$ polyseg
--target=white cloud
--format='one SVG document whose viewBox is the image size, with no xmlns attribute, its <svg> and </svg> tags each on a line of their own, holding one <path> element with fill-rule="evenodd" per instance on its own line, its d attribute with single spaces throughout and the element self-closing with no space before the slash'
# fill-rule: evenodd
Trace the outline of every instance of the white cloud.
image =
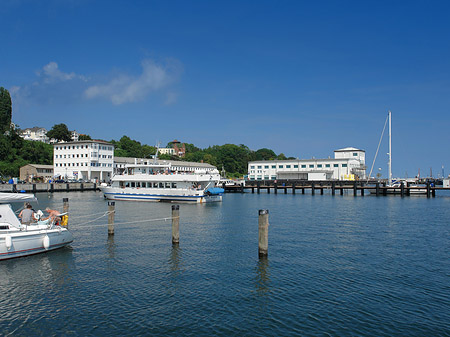
<svg viewBox="0 0 450 337">
<path fill-rule="evenodd" d="M 68 81 L 74 79 L 80 79 L 84 81 L 86 80 L 84 76 L 77 75 L 73 72 L 69 73 L 65 73 L 60 70 L 56 62 L 51 62 L 43 67 L 43 69 L 38 71 L 37 74 L 42 80 L 46 84 Z"/>
<path fill-rule="evenodd" d="M 138 76 L 132 76 L 124 74 L 112 79 L 108 83 L 92 86 L 85 90 L 85 96 L 88 98 L 94 98 L 101 97 L 109 99 L 113 104 L 118 105 L 128 102 L 135 102 L 143 99 L 151 93 L 166 87 L 175 80 L 179 73 L 181 68 L 178 62 L 171 61 L 164 65 L 157 64 L 151 60 L 144 60 L 142 63 L 142 73 Z"/>
</svg>

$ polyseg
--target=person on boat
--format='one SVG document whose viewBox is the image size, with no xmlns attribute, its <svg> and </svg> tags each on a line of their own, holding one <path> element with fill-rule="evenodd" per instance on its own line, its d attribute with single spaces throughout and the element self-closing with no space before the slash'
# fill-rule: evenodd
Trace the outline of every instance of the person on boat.
<svg viewBox="0 0 450 337">
<path fill-rule="evenodd" d="M 32 209 L 32 205 L 28 203 L 27 203 L 25 208 L 20 212 L 19 217 L 21 219 L 21 223 L 24 224 L 32 224 L 30 223 L 37 221 L 34 210 Z"/>
<path fill-rule="evenodd" d="M 59 220 L 59 218 L 58 218 L 61 213 L 59 211 L 50 209 L 48 206 L 45 210 L 48 214 L 48 217 L 40 220 L 43 220 L 41 221 L 50 220 L 50 222 L 53 222 L 55 220 Z"/>
</svg>

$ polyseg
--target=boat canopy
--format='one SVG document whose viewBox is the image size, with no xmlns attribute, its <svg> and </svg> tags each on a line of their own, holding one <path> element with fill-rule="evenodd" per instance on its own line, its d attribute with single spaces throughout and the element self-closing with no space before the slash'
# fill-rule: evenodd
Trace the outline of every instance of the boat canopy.
<svg viewBox="0 0 450 337">
<path fill-rule="evenodd" d="M 37 199 L 33 194 L 19 193 L 0 193 L 0 203 L 24 202 L 37 201 Z"/>
<path fill-rule="evenodd" d="M 9 204 L 0 204 L 0 216 L 1 214 L 0 222 L 3 223 L 7 223 L 14 226 L 15 227 L 20 228 L 20 223 L 16 215 Z"/>
</svg>

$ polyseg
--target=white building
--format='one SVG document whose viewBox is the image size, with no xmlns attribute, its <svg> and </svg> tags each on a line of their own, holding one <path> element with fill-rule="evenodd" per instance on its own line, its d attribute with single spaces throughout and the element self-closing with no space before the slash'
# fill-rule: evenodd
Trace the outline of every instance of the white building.
<svg viewBox="0 0 450 337">
<path fill-rule="evenodd" d="M 38 127 L 34 127 L 32 128 L 28 128 L 20 131 L 20 136 L 26 140 L 39 141 L 46 143 L 50 142 L 49 138 L 46 136 L 47 130 L 44 128 Z"/>
<path fill-rule="evenodd" d="M 109 181 L 113 174 L 114 152 L 114 146 L 107 142 L 96 140 L 88 140 L 84 141 L 58 143 L 54 144 L 54 177 L 58 176 L 69 179 L 82 179 L 94 181 Z"/>
<path fill-rule="evenodd" d="M 158 159 L 157 162 L 159 164 L 170 164 L 172 169 L 177 171 L 190 172 L 195 172 L 201 170 L 208 172 L 218 169 L 216 167 L 208 163 L 188 162 L 184 161 L 162 160 Z M 121 174 L 124 172 L 126 164 L 141 164 L 146 165 L 151 164 L 155 161 L 153 159 L 145 158 L 121 157 L 114 157 L 114 174 Z"/>
<path fill-rule="evenodd" d="M 159 148 L 158 151 L 160 154 L 164 154 L 175 155 L 175 149 L 173 148 Z"/>
<path fill-rule="evenodd" d="M 312 180 L 353 180 L 366 178 L 365 151 L 350 147 L 334 151 L 334 159 L 330 158 L 326 159 L 312 159 L 302 160 L 298 159 L 288 160 L 260 161 L 249 162 L 248 167 L 248 180 L 274 180 L 279 179 Z"/>
</svg>

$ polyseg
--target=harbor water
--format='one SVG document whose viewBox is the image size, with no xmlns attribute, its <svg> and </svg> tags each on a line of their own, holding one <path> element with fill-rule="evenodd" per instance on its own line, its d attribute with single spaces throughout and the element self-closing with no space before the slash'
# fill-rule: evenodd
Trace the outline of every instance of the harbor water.
<svg viewBox="0 0 450 337">
<path fill-rule="evenodd" d="M 107 238 L 108 204 L 100 192 L 62 192 L 52 194 L 38 193 L 39 202 L 34 208 L 44 209 L 48 206 L 62 210 L 62 198 L 69 198 L 69 226 L 75 241 L 68 247 L 43 254 L 0 262 L 0 331 L 3 336 L 325 336 L 450 336 L 450 195 L 442 193 L 435 198 L 415 197 L 364 197 L 299 194 L 226 194 L 222 203 L 196 205 L 180 204 L 180 245 L 171 246 L 171 219 L 171 203 L 116 202 L 115 235 Z M 269 246 L 267 259 L 258 259 L 258 213 L 260 209 L 269 209 Z"/>
</svg>

